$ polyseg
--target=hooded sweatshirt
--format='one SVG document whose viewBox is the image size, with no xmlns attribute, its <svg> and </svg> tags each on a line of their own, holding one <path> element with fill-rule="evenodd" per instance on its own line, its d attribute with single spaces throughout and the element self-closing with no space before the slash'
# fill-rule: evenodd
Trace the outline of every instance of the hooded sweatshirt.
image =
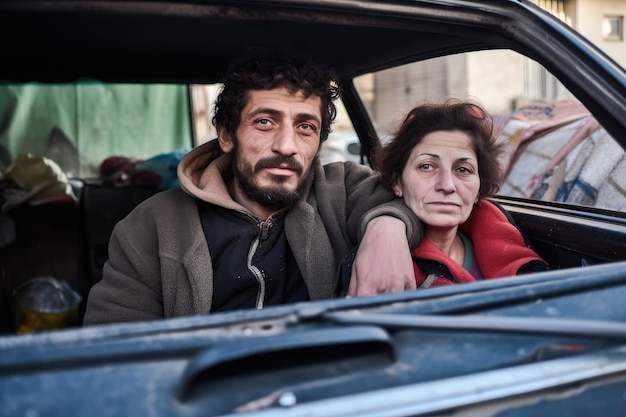
<svg viewBox="0 0 626 417">
<path fill-rule="evenodd" d="M 460 226 L 460 230 L 467 236 L 472 243 L 475 261 L 484 279 L 490 279 L 517 275 L 525 273 L 544 271 L 548 269 L 547 263 L 531 248 L 529 243 L 510 217 L 502 208 L 493 203 L 486 200 L 480 200 L 476 205 L 467 221 Z M 414 260 L 414 269 L 417 287 L 422 288 L 460 283 L 472 282 L 477 280 L 470 272 L 450 258 L 427 239 L 423 239 L 419 246 L 411 252 Z"/>
<path fill-rule="evenodd" d="M 195 148 L 182 159 L 178 167 L 178 175 L 181 187 L 161 192 L 139 204 L 130 214 L 115 226 L 109 244 L 109 258 L 104 267 L 102 280 L 94 285 L 88 297 L 84 324 L 147 320 L 209 313 L 212 309 L 214 287 L 213 264 L 207 239 L 222 239 L 221 234 L 203 230 L 198 202 L 208 203 L 241 214 L 253 215 L 229 196 L 227 184 L 232 178 L 230 154 L 224 154 L 215 140 Z M 299 200 L 284 215 L 284 233 L 311 300 L 335 297 L 337 288 L 337 269 L 342 255 L 360 240 L 368 221 L 379 215 L 390 215 L 405 221 L 410 248 L 418 244 L 422 231 L 419 219 L 382 183 L 369 167 L 351 162 L 337 162 L 322 166 L 317 157 L 312 166 L 313 174 L 309 179 L 309 185 Z"/>
</svg>

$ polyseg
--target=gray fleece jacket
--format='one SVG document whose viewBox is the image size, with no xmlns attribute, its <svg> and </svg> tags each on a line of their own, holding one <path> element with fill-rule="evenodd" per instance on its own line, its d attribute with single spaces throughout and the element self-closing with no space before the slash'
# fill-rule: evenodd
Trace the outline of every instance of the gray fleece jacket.
<svg viewBox="0 0 626 417">
<path fill-rule="evenodd" d="M 178 167 L 178 172 L 181 188 L 161 192 L 139 204 L 130 214 L 115 226 L 109 244 L 109 258 L 104 267 L 102 280 L 94 285 L 88 297 L 84 325 L 146 320 L 210 313 L 213 290 L 213 274 L 211 256 L 199 216 L 196 198 L 230 209 L 249 212 L 231 198 L 227 189 L 227 182 L 232 178 L 230 155 L 224 155 L 215 140 L 196 148 L 184 157 Z M 312 300 L 334 297 L 337 284 L 337 269 L 343 255 L 359 241 L 369 219 L 386 213 L 406 222 L 410 247 L 415 247 L 421 236 L 421 225 L 411 210 L 388 189 L 381 184 L 378 176 L 373 174 L 370 168 L 351 162 L 337 162 L 322 166 L 316 157 L 309 191 L 286 213 L 285 226 L 287 238 Z"/>
</svg>

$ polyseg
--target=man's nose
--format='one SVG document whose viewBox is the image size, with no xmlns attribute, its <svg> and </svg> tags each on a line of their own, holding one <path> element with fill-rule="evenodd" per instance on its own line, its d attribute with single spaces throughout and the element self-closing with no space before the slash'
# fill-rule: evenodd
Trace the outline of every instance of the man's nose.
<svg viewBox="0 0 626 417">
<path fill-rule="evenodd" d="M 297 134 L 294 129 L 290 126 L 285 125 L 285 126 L 278 130 L 274 139 L 272 146 L 272 150 L 283 155 L 292 155 L 296 153 L 296 148 Z"/>
</svg>

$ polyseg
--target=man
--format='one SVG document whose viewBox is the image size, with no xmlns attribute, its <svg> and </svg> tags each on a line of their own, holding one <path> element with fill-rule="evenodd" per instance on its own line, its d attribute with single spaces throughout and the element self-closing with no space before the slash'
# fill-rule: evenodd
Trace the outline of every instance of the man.
<svg viewBox="0 0 626 417">
<path fill-rule="evenodd" d="M 322 142 L 329 134 L 336 112 L 333 102 L 339 94 L 332 72 L 294 58 L 266 56 L 253 52 L 231 66 L 216 104 L 214 119 L 218 138 L 194 149 L 179 163 L 178 172 L 181 188 L 160 193 L 141 204 L 115 227 L 109 246 L 109 259 L 104 268 L 102 280 L 94 286 L 88 298 L 84 324 L 145 320 L 247 308 L 262 308 L 269 305 L 334 297 L 347 291 L 350 296 L 415 288 L 409 249 L 417 244 L 421 230 L 419 221 L 367 167 L 352 163 L 336 163 L 322 166 L 317 155 Z M 337 270 L 343 254 L 360 242 L 348 290 L 338 282 Z"/>
</svg>

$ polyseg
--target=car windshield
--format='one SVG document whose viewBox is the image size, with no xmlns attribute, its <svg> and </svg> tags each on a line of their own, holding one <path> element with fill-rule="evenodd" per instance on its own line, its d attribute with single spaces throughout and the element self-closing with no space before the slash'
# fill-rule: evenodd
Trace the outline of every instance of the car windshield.
<svg viewBox="0 0 626 417">
<path fill-rule="evenodd" d="M 72 262 L 77 250 L 74 243 L 61 245 L 51 242 L 46 255 L 66 260 L 53 275 L 64 276 L 83 297 L 102 276 L 102 267 L 107 258 L 107 243 L 113 226 L 139 202 L 160 190 L 177 187 L 176 165 L 190 149 L 216 137 L 212 122 L 213 105 L 221 84 L 120 84 L 81 81 L 67 84 L 17 83 L 0 85 L 0 112 L 4 128 L 0 134 L 0 142 L 4 179 L 3 212 L 8 216 L 25 213 L 23 222 L 50 210 L 50 202 L 78 204 L 85 213 L 75 218 L 70 214 L 67 222 L 87 222 L 81 229 L 87 239 L 89 279 L 80 278 L 82 269 Z M 384 145 L 400 122 L 400 117 L 417 104 L 443 101 L 452 97 L 472 100 L 483 105 L 494 117 L 501 141 L 508 144 L 508 153 L 502 162 L 506 175 L 498 196 L 585 206 L 608 210 L 623 217 L 626 205 L 626 161 L 622 147 L 607 133 L 586 108 L 541 65 L 513 51 L 493 50 L 449 55 L 361 75 L 352 80 L 354 89 L 368 113 L 377 139 Z M 337 120 L 329 137 L 320 150 L 321 162 L 348 161 L 369 164 L 358 135 L 343 104 L 339 101 Z M 15 279 L 14 288 L 27 276 L 40 275 L 21 268 Z M 18 247 L 14 251 L 17 261 L 32 254 Z M 10 314 L 5 314 L 4 330 L 14 328 Z M 17 208 L 26 205 L 39 208 L 31 213 Z M 559 266 L 572 266 L 578 263 L 554 261 Z M 40 175 L 26 174 L 39 169 Z"/>
</svg>

